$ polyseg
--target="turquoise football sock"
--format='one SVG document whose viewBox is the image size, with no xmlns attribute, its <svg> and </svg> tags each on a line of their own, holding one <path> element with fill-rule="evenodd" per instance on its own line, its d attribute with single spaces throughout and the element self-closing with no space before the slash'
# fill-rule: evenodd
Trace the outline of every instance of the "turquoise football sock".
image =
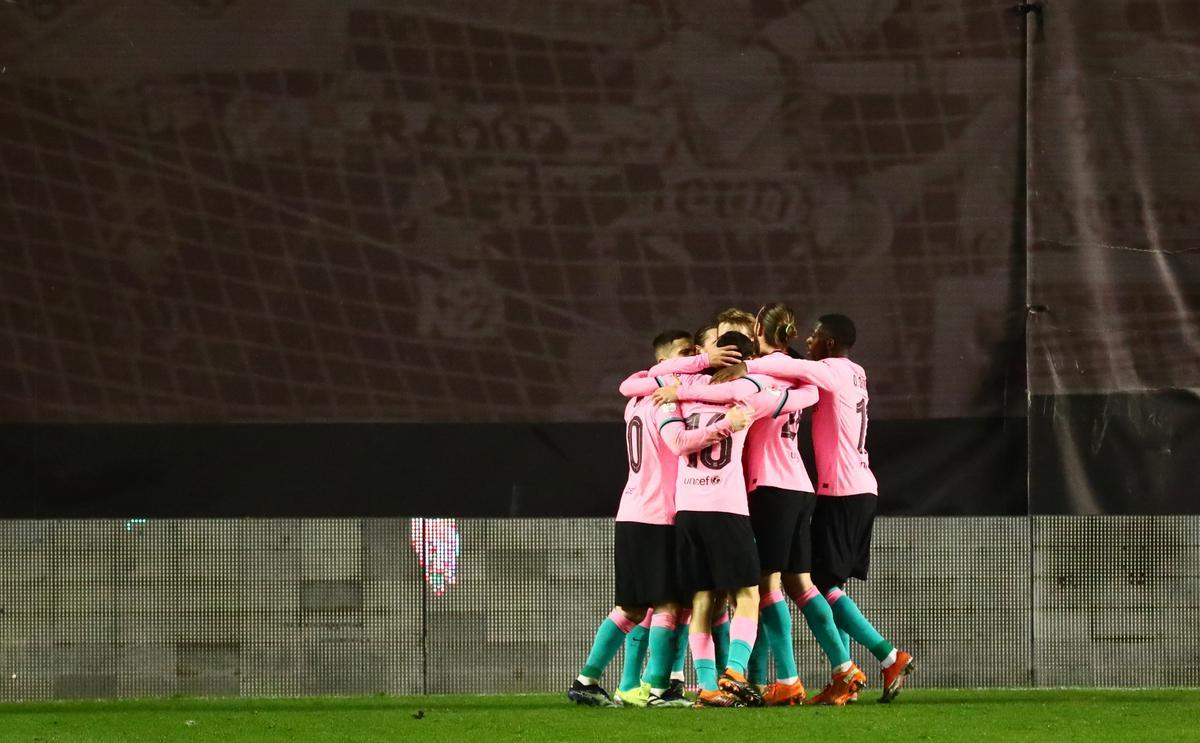
<svg viewBox="0 0 1200 743">
<path fill-rule="evenodd" d="M 865 617 L 854 602 L 842 590 L 834 588 L 826 594 L 837 626 L 857 642 L 867 648 L 878 660 L 883 661 L 888 657 L 893 649 L 893 645 L 880 634 Z"/>
<path fill-rule="evenodd" d="M 724 612 L 713 624 L 712 634 L 715 650 L 715 661 L 717 668 L 722 670 L 728 666 L 728 658 L 730 650 L 730 624 L 728 612 Z"/>
<path fill-rule="evenodd" d="M 640 624 L 629 631 L 624 642 L 625 655 L 621 679 L 619 685 L 620 691 L 629 691 L 640 686 L 640 676 L 647 652 L 647 644 L 648 628 Z"/>
<path fill-rule="evenodd" d="M 586 661 L 579 675 L 585 678 L 599 679 L 609 663 L 623 644 L 627 634 L 636 624 L 628 619 L 621 611 L 614 609 L 606 619 L 599 626 L 592 646 Z"/>
<path fill-rule="evenodd" d="M 649 656 L 643 679 L 652 689 L 665 689 L 669 684 L 671 669 L 676 653 L 675 641 L 676 629 L 674 625 L 675 619 L 671 613 L 656 613 L 653 618 L 648 638 Z"/>
<path fill-rule="evenodd" d="M 801 612 L 808 626 L 819 646 L 828 658 L 832 668 L 836 669 L 850 661 L 849 638 L 838 628 L 831 609 L 826 599 L 816 588 L 812 589 L 802 597 Z"/>
<path fill-rule="evenodd" d="M 767 595 L 760 610 L 760 628 L 770 646 L 770 654 L 775 658 L 776 678 L 782 680 L 795 680 L 798 676 L 792 637 L 792 621 L 790 611 L 782 591 L 776 591 Z"/>
<path fill-rule="evenodd" d="M 749 659 L 746 676 L 751 683 L 762 686 L 768 684 L 768 663 L 769 657 L 768 642 L 765 637 L 760 636 L 756 642 Z"/>
<path fill-rule="evenodd" d="M 687 622 L 681 622 L 675 631 L 675 652 L 671 668 L 671 676 L 682 678 L 688 649 L 688 632 L 689 630 Z"/>
</svg>

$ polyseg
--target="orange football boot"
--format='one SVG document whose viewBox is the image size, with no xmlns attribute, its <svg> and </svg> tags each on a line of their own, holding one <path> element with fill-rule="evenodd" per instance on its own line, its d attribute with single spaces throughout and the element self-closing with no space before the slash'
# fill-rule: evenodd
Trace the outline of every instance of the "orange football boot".
<svg viewBox="0 0 1200 743">
<path fill-rule="evenodd" d="M 744 707 L 745 705 L 739 698 L 732 694 L 721 690 L 701 690 L 698 695 L 693 706 L 697 708 L 714 707 Z"/>
<path fill-rule="evenodd" d="M 840 673 L 835 673 L 830 682 L 818 695 L 808 700 L 806 704 L 819 705 L 844 706 L 866 683 L 866 676 L 858 667 L 852 664 L 848 669 Z"/>
<path fill-rule="evenodd" d="M 718 685 L 720 689 L 736 697 L 747 706 L 756 707 L 763 706 L 763 695 L 748 681 L 744 675 L 731 668 L 727 668 L 718 680 Z"/>
<path fill-rule="evenodd" d="M 791 684 L 784 684 L 777 681 L 769 684 L 763 695 L 763 700 L 766 706 L 790 706 L 802 703 L 806 698 L 806 691 L 801 681 L 797 681 Z"/>
<path fill-rule="evenodd" d="M 883 693 L 879 701 L 881 703 L 890 703 L 899 693 L 907 676 L 916 669 L 912 655 L 898 649 L 896 659 L 892 665 L 882 670 L 883 680 Z"/>
</svg>

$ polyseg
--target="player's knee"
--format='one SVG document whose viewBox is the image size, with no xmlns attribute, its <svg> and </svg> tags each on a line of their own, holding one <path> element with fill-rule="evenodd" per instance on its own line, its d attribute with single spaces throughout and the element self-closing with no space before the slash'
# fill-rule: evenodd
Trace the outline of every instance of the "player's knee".
<svg viewBox="0 0 1200 743">
<path fill-rule="evenodd" d="M 694 617 L 702 617 L 709 620 L 713 607 L 713 597 L 711 593 L 706 591 L 696 592 L 693 598 L 692 605 L 692 613 Z"/>
<path fill-rule="evenodd" d="M 714 622 L 721 614 L 727 610 L 727 595 L 723 592 L 710 592 L 706 610 L 710 617 Z M 693 612 L 698 610 L 693 605 Z"/>
<path fill-rule="evenodd" d="M 615 607 L 622 612 L 627 619 L 635 624 L 641 623 L 645 618 L 647 610 L 647 607 Z"/>
<path fill-rule="evenodd" d="M 813 579 L 809 573 L 787 573 L 782 576 L 781 581 L 785 591 L 790 595 L 801 595 L 815 586 Z"/>
<path fill-rule="evenodd" d="M 815 576 L 813 582 L 821 593 L 827 597 L 832 590 L 841 590 L 843 586 L 843 582 L 833 577 Z"/>
<path fill-rule="evenodd" d="M 801 597 L 806 589 L 802 584 L 798 575 L 790 573 L 786 573 L 781 576 L 781 583 L 782 589 L 786 595 L 796 601 Z"/>
<path fill-rule="evenodd" d="M 758 584 L 738 589 L 736 596 L 736 600 L 739 605 L 745 602 L 753 602 L 756 608 L 759 600 L 760 593 Z"/>
</svg>

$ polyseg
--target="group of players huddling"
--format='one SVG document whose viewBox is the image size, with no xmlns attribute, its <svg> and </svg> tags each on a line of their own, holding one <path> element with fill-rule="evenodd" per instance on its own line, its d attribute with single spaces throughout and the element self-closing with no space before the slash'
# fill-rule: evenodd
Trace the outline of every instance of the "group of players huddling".
<svg viewBox="0 0 1200 743">
<path fill-rule="evenodd" d="M 798 335 L 795 316 L 788 306 L 774 302 L 753 315 L 732 308 L 695 334 L 667 330 L 653 340 L 656 365 L 623 381 L 620 392 L 629 399 L 625 412 L 629 474 L 615 523 L 616 605 L 600 626 L 585 664 L 566 694 L 573 702 L 594 706 L 697 707 L 786 706 L 807 701 L 796 669 L 788 598 L 795 602 L 832 668 L 832 679 L 808 704 L 842 705 L 856 700 L 868 677 L 850 660 L 850 638 L 867 648 L 881 662 L 882 703 L 894 699 L 914 665 L 912 656 L 888 643 L 842 590 L 849 577 L 866 580 L 878 490 L 865 447 L 868 401 L 866 373 L 847 356 L 856 339 L 855 325 L 845 315 L 822 315 L 806 341 L 807 359 L 794 358 L 788 346 Z M 818 487 L 814 487 L 798 450 L 801 411 L 813 405 L 812 436 Z M 615 701 L 599 684 L 604 669 L 624 645 L 624 669 Z M 695 701 L 684 695 L 683 663 L 689 646 L 700 686 Z M 777 679 L 767 683 L 768 656 L 774 658 Z"/>
</svg>

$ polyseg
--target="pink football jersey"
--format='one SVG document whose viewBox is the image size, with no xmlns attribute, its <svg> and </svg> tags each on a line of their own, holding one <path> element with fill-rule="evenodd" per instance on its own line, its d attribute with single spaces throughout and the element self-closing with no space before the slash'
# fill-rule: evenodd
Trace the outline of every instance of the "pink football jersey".
<svg viewBox="0 0 1200 743">
<path fill-rule="evenodd" d="M 629 400 L 625 412 L 625 432 L 629 473 L 615 520 L 661 525 L 673 525 L 675 518 L 675 488 L 679 457 L 666 446 L 658 429 L 655 406 L 649 397 Z"/>
<path fill-rule="evenodd" d="M 813 440 L 818 480 L 817 494 L 829 496 L 878 493 L 877 481 L 869 466 L 869 460 L 865 445 L 869 401 L 866 375 L 862 367 L 846 358 L 833 357 L 817 361 L 788 358 L 782 354 L 772 354 L 766 357 L 746 361 L 747 371 L 806 382 L 817 387 L 819 397 L 813 417 Z"/>
<path fill-rule="evenodd" d="M 800 492 L 814 493 L 813 485 L 799 451 L 799 422 L 802 409 L 818 402 L 818 389 L 811 385 L 804 385 L 797 388 L 780 390 L 782 397 L 777 408 L 767 416 L 758 420 L 750 427 L 745 446 L 744 468 L 748 492 L 767 486 Z"/>
<path fill-rule="evenodd" d="M 747 436 L 744 457 L 744 472 L 748 492 L 760 486 L 770 486 L 801 492 L 813 492 L 813 486 L 799 452 L 798 443 L 799 416 L 802 409 L 815 404 L 818 398 L 818 390 L 809 384 L 790 390 L 790 384 L 768 375 L 751 374 L 727 383 L 713 385 L 705 384 L 707 378 L 701 377 L 698 384 L 680 385 L 677 397 L 682 401 L 701 401 L 715 403 L 731 403 L 746 400 L 748 396 L 765 389 L 775 389 L 781 392 L 775 405 L 752 425 Z"/>
<path fill-rule="evenodd" d="M 729 406 L 709 403 L 695 402 L 691 403 L 671 403 L 659 407 L 658 419 L 663 438 L 670 449 L 679 455 L 675 497 L 676 510 L 683 511 L 723 512 L 748 516 L 745 483 L 742 466 L 742 455 L 747 429 L 733 432 L 725 418 Z"/>
</svg>

